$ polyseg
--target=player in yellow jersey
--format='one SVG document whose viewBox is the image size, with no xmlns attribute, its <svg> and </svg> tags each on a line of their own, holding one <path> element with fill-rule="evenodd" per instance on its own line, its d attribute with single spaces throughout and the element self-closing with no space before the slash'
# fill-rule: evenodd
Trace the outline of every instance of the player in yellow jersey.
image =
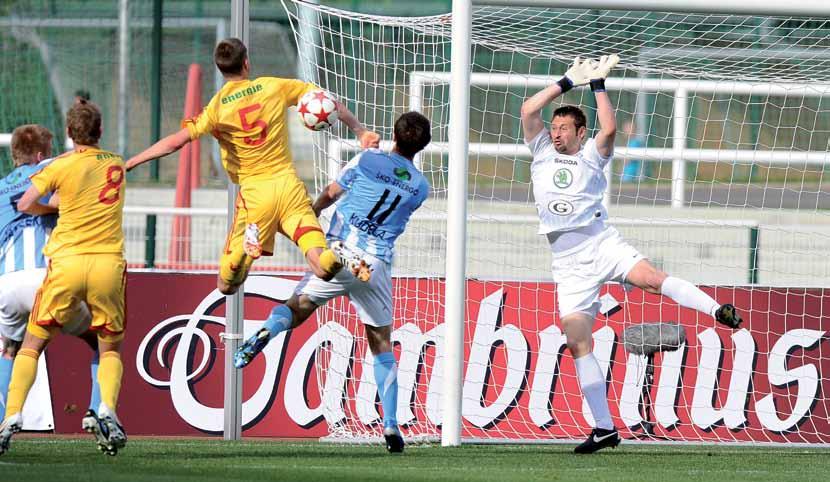
<svg viewBox="0 0 830 482">
<path fill-rule="evenodd" d="M 285 110 L 295 104 L 303 94 L 319 87 L 299 80 L 270 77 L 249 78 L 250 66 L 245 45 L 238 39 L 230 38 L 221 41 L 215 48 L 214 59 L 226 82 L 200 114 L 194 118 L 185 120 L 181 130 L 160 140 L 152 146 L 127 161 L 128 170 L 147 161 L 170 154 L 192 140 L 209 133 L 218 139 L 223 163 L 231 181 L 240 185 L 234 225 L 229 234 L 220 263 L 218 287 L 222 293 L 233 294 L 244 281 L 253 261 L 261 255 L 272 255 L 276 232 L 280 232 L 297 244 L 306 258 L 314 274 L 323 279 L 331 279 L 342 266 L 340 258 L 327 247 L 324 235 L 311 206 L 311 201 L 295 170 L 289 149 Z M 366 129 L 344 105 L 338 103 L 339 117 L 357 136 L 363 148 L 376 147 L 379 142 L 379 135 Z"/>
<path fill-rule="evenodd" d="M 48 343 L 64 326 L 73 322 L 80 303 L 85 302 L 92 316 L 89 328 L 97 333 L 100 356 L 98 379 L 101 395 L 98 425 L 92 430 L 101 449 L 113 456 L 126 442 L 126 436 L 115 412 L 123 370 L 120 355 L 120 347 L 124 336 L 126 264 L 123 254 L 124 242 L 122 227 L 125 170 L 122 157 L 97 147 L 101 133 L 101 112 L 94 104 L 84 101 L 73 105 L 67 114 L 66 125 L 68 134 L 75 144 L 74 150 L 56 158 L 53 162 L 31 177 L 31 185 L 18 202 L 18 208 L 25 212 L 36 212 L 45 209 L 38 201 L 46 193 L 57 193 L 60 199 L 58 223 L 43 251 L 50 260 L 43 284 L 37 293 L 25 335 L 13 368 L 5 419 L 0 427 L 0 454 L 8 450 L 11 436 L 22 428 L 21 409 L 36 375 L 37 359 Z"/>
</svg>

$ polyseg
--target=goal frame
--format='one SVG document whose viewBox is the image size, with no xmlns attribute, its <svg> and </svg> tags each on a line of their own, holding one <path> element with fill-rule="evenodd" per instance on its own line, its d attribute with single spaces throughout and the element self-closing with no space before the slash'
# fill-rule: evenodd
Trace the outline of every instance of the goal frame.
<svg viewBox="0 0 830 482">
<path fill-rule="evenodd" d="M 780 2 L 771 0 L 649 0 L 452 0 L 451 78 L 450 83 L 448 149 L 449 153 L 448 174 L 445 332 L 445 357 L 442 400 L 443 418 L 441 438 L 443 446 L 458 446 L 461 442 L 461 401 L 463 381 L 463 330 L 465 318 L 465 260 L 467 190 L 471 59 L 472 7 L 486 5 L 614 10 L 659 11 L 663 12 L 795 16 L 830 16 L 830 3 L 819 0 L 804 0 L 798 4 Z"/>
</svg>

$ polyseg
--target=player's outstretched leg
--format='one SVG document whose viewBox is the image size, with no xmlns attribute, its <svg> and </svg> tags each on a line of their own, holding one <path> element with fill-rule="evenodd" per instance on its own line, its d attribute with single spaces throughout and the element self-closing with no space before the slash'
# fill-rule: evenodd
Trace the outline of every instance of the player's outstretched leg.
<svg viewBox="0 0 830 482">
<path fill-rule="evenodd" d="M 723 304 L 715 311 L 715 319 L 720 323 L 734 329 L 739 328 L 740 323 L 743 321 L 733 305 L 729 304 Z"/>
<path fill-rule="evenodd" d="M 737 313 L 734 306 L 730 304 L 721 305 L 695 285 L 683 279 L 667 275 L 653 266 L 646 260 L 640 260 L 627 275 L 627 281 L 634 285 L 651 293 L 662 294 L 672 299 L 683 307 L 691 308 L 711 316 L 718 322 L 733 329 L 737 329 L 742 321 L 741 317 Z"/>
<path fill-rule="evenodd" d="M 262 328 L 242 344 L 237 350 L 234 356 L 234 364 L 236 368 L 243 368 L 249 364 L 265 347 L 271 339 L 277 336 L 278 334 L 291 328 L 293 320 L 293 312 L 285 303 L 274 308 Z"/>
</svg>

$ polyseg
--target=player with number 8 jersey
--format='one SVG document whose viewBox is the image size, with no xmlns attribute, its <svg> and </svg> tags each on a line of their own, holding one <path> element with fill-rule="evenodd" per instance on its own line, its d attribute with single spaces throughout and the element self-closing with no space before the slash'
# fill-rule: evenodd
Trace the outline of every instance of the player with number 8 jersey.
<svg viewBox="0 0 830 482">
<path fill-rule="evenodd" d="M 300 248 L 313 272 L 322 278 L 331 279 L 342 267 L 339 257 L 329 249 L 304 185 L 297 175 L 290 155 L 285 110 L 297 103 L 299 97 L 318 86 L 300 80 L 269 77 L 249 78 L 250 68 L 246 46 L 238 39 L 231 38 L 220 41 L 214 52 L 214 61 L 227 81 L 198 116 L 184 121 L 182 130 L 161 140 L 127 162 L 128 169 L 178 150 L 187 143 L 209 133 L 218 140 L 223 164 L 231 181 L 240 185 L 234 221 L 221 258 L 217 286 L 225 294 L 234 293 L 246 278 L 253 261 L 263 255 L 273 254 L 276 233 L 281 232 Z M 356 134 L 363 147 L 378 147 L 379 136 L 365 128 L 342 104 L 337 103 L 339 118 Z"/>
<path fill-rule="evenodd" d="M 123 253 L 124 241 L 122 226 L 124 195 L 125 167 L 121 157 L 97 147 L 102 131 L 100 110 L 92 103 L 80 101 L 67 112 L 67 131 L 75 146 L 74 150 L 57 158 L 42 170 L 31 177 L 31 185 L 17 203 L 20 211 L 34 213 L 43 194 L 54 193 L 59 197 L 59 216 L 58 223 L 44 249 L 44 255 L 50 258 L 45 278 L 36 295 L 24 338 L 13 368 L 9 389 L 6 417 L 0 429 L 0 455 L 8 449 L 11 435 L 22 428 L 21 409 L 36 376 L 37 359 L 48 343 L 63 327 L 75 321 L 81 303 L 85 302 L 92 316 L 89 329 L 97 335 L 100 358 L 97 376 L 102 396 L 94 426 L 84 428 L 93 433 L 101 450 L 113 456 L 126 442 L 126 436 L 115 413 L 123 370 L 120 353 L 125 327 L 125 299 L 126 265 Z"/>
</svg>

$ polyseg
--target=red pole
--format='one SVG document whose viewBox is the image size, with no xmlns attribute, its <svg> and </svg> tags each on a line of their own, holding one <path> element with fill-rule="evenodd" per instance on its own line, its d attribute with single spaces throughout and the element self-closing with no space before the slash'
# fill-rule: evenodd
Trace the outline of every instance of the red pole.
<svg viewBox="0 0 830 482">
<path fill-rule="evenodd" d="M 197 140 L 187 144 L 181 149 L 176 181 L 175 207 L 191 207 L 191 192 L 193 187 L 198 184 L 199 175 L 197 170 L 194 178 L 194 165 L 198 170 L 199 148 L 199 142 Z M 171 231 L 171 242 L 169 250 L 169 262 L 176 266 L 184 267 L 190 263 L 191 231 L 191 216 L 174 216 Z M 201 90 L 200 85 L 201 70 L 199 65 L 193 64 L 189 67 L 184 110 L 184 118 L 194 118 L 200 111 Z"/>
<path fill-rule="evenodd" d="M 192 84 L 193 91 L 188 93 L 193 96 L 191 98 L 193 109 L 193 116 L 197 115 L 202 110 L 201 102 L 202 86 L 201 67 L 197 64 L 191 64 L 188 75 L 189 83 L 189 88 Z M 190 185 L 191 190 L 201 187 L 200 172 L 200 142 L 192 142 L 193 148 L 191 152 Z M 194 79 L 191 85 L 190 79 Z"/>
</svg>

